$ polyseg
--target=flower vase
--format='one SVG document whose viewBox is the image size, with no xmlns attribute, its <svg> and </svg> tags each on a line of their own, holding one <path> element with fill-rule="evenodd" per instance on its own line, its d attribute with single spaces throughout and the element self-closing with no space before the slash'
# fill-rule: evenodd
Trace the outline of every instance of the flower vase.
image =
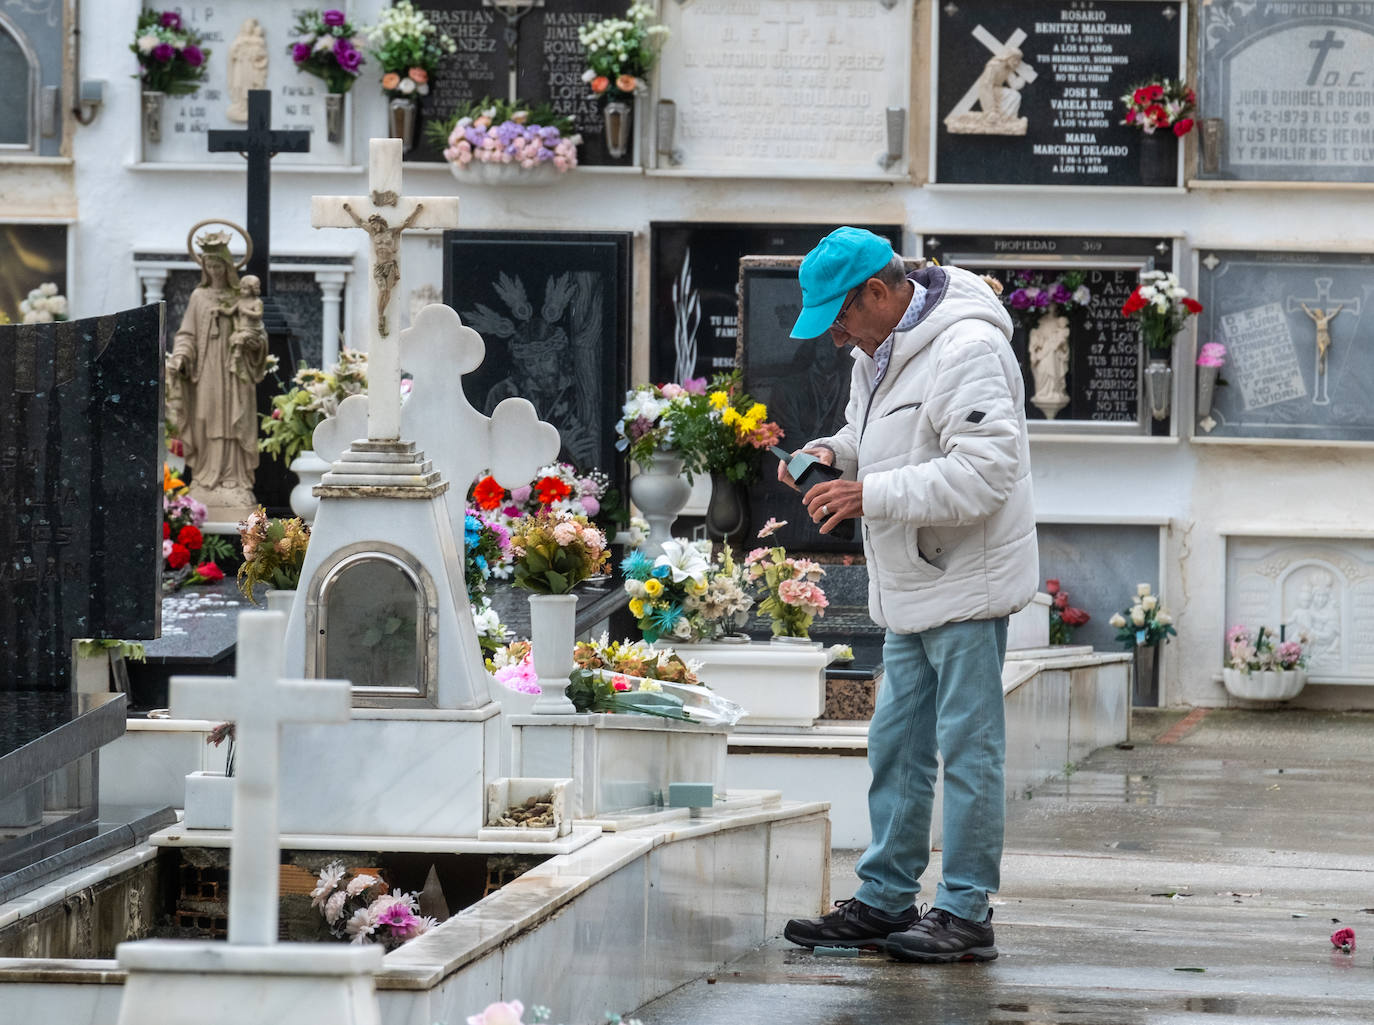
<svg viewBox="0 0 1374 1025">
<path fill-rule="evenodd" d="M 1198 419 L 1204 419 L 1210 415 L 1212 407 L 1215 388 L 1220 368 L 1213 366 L 1197 366 L 1197 384 L 1196 415 Z"/>
<path fill-rule="evenodd" d="M 643 550 L 651 559 L 662 553 L 662 543 L 672 538 L 672 526 L 691 494 L 691 486 L 682 475 L 684 458 L 675 451 L 660 450 L 653 453 L 648 465 L 630 480 L 630 496 L 651 527 Z"/>
<path fill-rule="evenodd" d="M 332 144 L 339 143 L 343 137 L 344 111 L 346 93 L 326 93 L 325 121 L 327 137 L 327 141 Z"/>
<path fill-rule="evenodd" d="M 1142 186 L 1154 187 L 1175 187 L 1178 182 L 1178 138 L 1171 129 L 1161 129 L 1151 133 L 1142 133 L 1139 149 L 1139 163 Z"/>
<path fill-rule="evenodd" d="M 1306 682 L 1306 672 L 1302 669 L 1278 670 L 1264 670 L 1248 672 L 1227 667 L 1223 669 L 1223 681 L 1225 688 L 1232 696 L 1246 700 L 1269 701 L 1284 701 L 1292 699 L 1302 690 Z"/>
<path fill-rule="evenodd" d="M 603 108 L 603 122 L 607 151 L 612 158 L 619 159 L 627 153 L 631 141 L 633 108 L 629 104 L 617 101 L 608 101 Z"/>
<path fill-rule="evenodd" d="M 280 612 L 289 617 L 297 592 L 293 589 L 285 589 L 269 588 L 264 595 L 264 600 L 266 604 L 266 610 L 270 612 Z"/>
<path fill-rule="evenodd" d="M 531 714 L 573 714 L 577 710 L 566 694 L 573 665 L 573 653 L 575 642 L 575 615 L 578 599 L 572 594 L 549 595 L 533 594 L 529 596 L 532 658 L 541 693 L 530 708 Z"/>
<path fill-rule="evenodd" d="M 289 469 L 297 475 L 299 481 L 291 490 L 289 501 L 292 511 L 307 524 L 312 524 L 319 506 L 319 499 L 313 493 L 314 487 L 321 484 L 323 474 L 330 469 L 331 464 L 322 459 L 312 450 L 302 450 L 289 465 Z"/>
<path fill-rule="evenodd" d="M 730 481 L 723 473 L 711 473 L 711 494 L 705 516 L 705 523 L 709 536 L 714 540 L 721 540 L 734 546 L 741 545 L 747 533 L 749 522 L 747 492 L 742 484 Z"/>
<path fill-rule="evenodd" d="M 1172 369 L 1166 359 L 1151 358 L 1144 372 L 1146 388 L 1146 396 L 1152 418 L 1157 421 L 1167 420 L 1170 414 L 1172 387 Z"/>
<path fill-rule="evenodd" d="M 142 99 L 142 115 L 143 129 L 146 140 L 151 143 L 159 143 L 161 139 L 162 116 L 165 96 L 164 92 L 144 90 L 141 95 Z"/>
<path fill-rule="evenodd" d="M 418 107 L 416 99 L 397 96 L 390 99 L 388 106 L 389 137 L 401 139 L 403 153 L 409 152 L 413 145 Z"/>
<path fill-rule="evenodd" d="M 1132 705 L 1144 707 L 1157 707 L 1159 703 L 1159 673 L 1158 648 L 1154 645 L 1137 645 L 1134 649 L 1134 668 L 1132 690 Z"/>
<path fill-rule="evenodd" d="M 819 642 L 814 641 L 807 636 L 779 635 L 775 635 L 770 638 L 770 643 L 782 646 L 807 647 L 820 647 Z"/>
</svg>

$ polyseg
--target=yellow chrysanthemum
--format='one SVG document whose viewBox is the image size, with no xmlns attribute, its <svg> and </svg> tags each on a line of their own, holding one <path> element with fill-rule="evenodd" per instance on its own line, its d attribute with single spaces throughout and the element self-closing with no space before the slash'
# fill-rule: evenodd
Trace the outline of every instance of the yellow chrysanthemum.
<svg viewBox="0 0 1374 1025">
<path fill-rule="evenodd" d="M 650 578 L 643 582 L 646 592 L 650 598 L 656 598 L 662 594 L 664 588 L 662 582 L 655 578 Z"/>
<path fill-rule="evenodd" d="M 740 421 L 742 418 L 738 412 L 732 407 L 726 407 L 722 413 L 721 419 L 724 424 L 728 425 L 732 425 Z"/>
<path fill-rule="evenodd" d="M 758 426 L 758 419 L 751 415 L 740 418 L 735 430 L 742 436 L 746 435 L 755 430 Z"/>
<path fill-rule="evenodd" d="M 708 399 L 710 407 L 715 410 L 719 410 L 724 408 L 728 405 L 729 399 L 727 392 L 723 391 L 716 391 L 709 394 Z"/>
<path fill-rule="evenodd" d="M 749 409 L 746 415 L 757 423 L 767 417 L 767 410 L 765 405 L 761 403 L 755 402 Z"/>
<path fill-rule="evenodd" d="M 636 598 L 629 601 L 629 608 L 633 616 L 637 619 L 642 618 L 644 614 L 645 608 L 643 600 Z"/>
</svg>

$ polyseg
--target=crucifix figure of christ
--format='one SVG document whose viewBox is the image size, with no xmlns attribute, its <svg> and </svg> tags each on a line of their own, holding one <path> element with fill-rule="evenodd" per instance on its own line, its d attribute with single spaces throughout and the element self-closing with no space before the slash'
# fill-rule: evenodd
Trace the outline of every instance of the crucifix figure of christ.
<svg viewBox="0 0 1374 1025">
<path fill-rule="evenodd" d="M 281 680 L 286 618 L 281 612 L 245 611 L 239 615 L 236 674 L 233 678 L 174 677 L 170 683 L 171 705 L 181 717 L 234 722 L 237 750 L 230 863 L 229 944 L 269 946 L 277 941 L 280 861 L 278 800 L 281 727 L 285 722 L 342 723 L 351 719 L 351 686 L 348 681 L 323 679 Z"/>
<path fill-rule="evenodd" d="M 1026 130 L 1026 119 L 1017 117 L 1020 90 L 1037 79 L 1038 73 L 1024 58 L 1020 47 L 1027 37 L 1023 30 L 1017 28 L 1003 43 L 979 24 L 971 34 L 992 54 L 975 82 L 944 119 L 947 129 L 954 134 L 993 134 L 1024 135 Z M 976 103 L 981 108 L 977 113 L 973 109 Z"/>
<path fill-rule="evenodd" d="M 368 441 L 400 441 L 400 394 L 401 372 L 399 344 L 391 328 L 397 287 L 401 279 L 400 246 L 402 232 L 412 228 L 453 228 L 458 226 L 459 199 L 453 196 L 412 198 L 400 194 L 402 145 L 399 139 L 370 139 L 368 196 L 312 196 L 311 222 L 314 227 L 363 228 L 370 236 L 369 306 L 375 313 L 370 325 L 368 345 Z"/>
<path fill-rule="evenodd" d="M 1357 298 L 1333 299 L 1331 293 L 1334 279 L 1318 277 L 1315 281 L 1317 288 L 1317 296 L 1301 298 L 1290 296 L 1287 301 L 1287 311 L 1291 313 L 1301 310 L 1314 322 L 1316 329 L 1316 341 L 1313 396 L 1313 405 L 1329 405 L 1328 384 L 1328 358 L 1332 343 L 1330 323 L 1343 312 L 1359 315 L 1361 311 L 1361 300 Z M 1333 309 L 1327 305 L 1333 302 L 1338 303 Z"/>
<path fill-rule="evenodd" d="M 519 21 L 535 7 L 544 7 L 544 0 L 483 0 L 483 6 L 493 8 L 504 16 L 507 23 L 504 33 L 509 64 L 508 71 L 508 100 L 512 103 L 518 102 L 518 61 Z"/>
</svg>

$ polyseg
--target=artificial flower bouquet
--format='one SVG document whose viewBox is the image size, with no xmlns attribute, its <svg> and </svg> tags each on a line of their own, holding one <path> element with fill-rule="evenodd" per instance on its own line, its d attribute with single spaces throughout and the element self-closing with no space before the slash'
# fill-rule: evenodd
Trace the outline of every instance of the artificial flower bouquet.
<svg viewBox="0 0 1374 1025">
<path fill-rule="evenodd" d="M 688 542 L 674 539 L 663 543 L 662 553 L 652 560 L 639 551 L 631 551 L 621 562 L 630 611 L 646 641 L 652 643 L 665 636 L 681 642 L 707 642 L 744 625 L 754 601 L 748 590 L 743 568 L 735 562 L 727 545 L 713 556 L 710 542 Z"/>
<path fill-rule="evenodd" d="M 429 94 L 429 82 L 442 58 L 457 51 L 456 43 L 439 29 L 424 13 L 416 10 L 412 0 L 399 0 L 391 6 L 383 8 L 376 24 L 370 31 L 371 54 L 382 68 L 381 88 L 389 98 L 412 98 Z"/>
<path fill-rule="evenodd" d="M 1137 321 L 1146 345 L 1152 351 L 1168 351 L 1172 346 L 1176 335 L 1184 326 L 1188 318 L 1203 311 L 1202 304 L 1189 297 L 1187 291 L 1181 287 L 1178 277 L 1172 272 L 1150 270 L 1140 273 L 1140 282 L 1122 306 L 1122 316 Z"/>
<path fill-rule="evenodd" d="M 1155 646 L 1166 642 L 1169 637 L 1176 635 L 1172 617 L 1168 614 L 1159 598 L 1151 593 L 1151 587 L 1147 582 L 1137 585 L 1137 594 L 1134 602 L 1121 612 L 1113 615 L 1108 623 L 1118 630 L 1116 638 L 1128 650 L 1141 646 Z"/>
<path fill-rule="evenodd" d="M 1086 275 L 1081 271 L 1068 271 L 1055 274 L 1036 271 L 1021 271 L 1012 276 L 1010 291 L 1005 291 L 1001 299 L 1017 326 L 1034 326 L 1053 306 L 1067 314 L 1090 305 L 1093 295 L 1085 283 Z"/>
<path fill-rule="evenodd" d="M 446 122 L 432 123 L 428 130 L 436 143 L 442 145 L 445 159 L 460 169 L 479 163 L 515 165 L 527 171 L 550 162 L 560 174 L 577 166 L 577 146 L 582 141 L 570 118 L 556 114 L 551 106 L 544 104 L 535 107 L 484 98 Z"/>
<path fill-rule="evenodd" d="M 264 507 L 260 506 L 238 525 L 245 560 L 238 570 L 237 580 L 240 591 L 251 601 L 257 602 L 253 595 L 254 587 L 260 583 L 275 589 L 295 589 L 298 585 L 309 542 L 310 530 L 300 519 L 268 519 Z"/>
<path fill-rule="evenodd" d="M 615 520 L 620 497 L 606 473 L 596 469 L 583 472 L 571 463 L 557 462 L 541 467 L 529 483 L 507 490 L 488 473 L 478 477 L 469 492 L 468 503 L 489 520 L 500 520 L 511 530 L 522 517 L 540 512 L 579 515 L 604 523 Z"/>
<path fill-rule="evenodd" d="M 1284 671 L 1305 668 L 1307 664 L 1306 637 L 1301 635 L 1295 640 L 1285 640 L 1263 625 L 1254 634 L 1247 626 L 1237 625 L 1229 629 L 1226 636 L 1227 655 L 1225 667 L 1247 674 L 1260 671 Z"/>
<path fill-rule="evenodd" d="M 321 421 L 336 413 L 339 403 L 351 395 L 365 393 L 367 386 L 367 354 L 346 348 L 339 353 L 339 362 L 328 371 L 301 366 L 292 379 L 292 387 L 274 397 L 272 413 L 261 415 L 259 450 L 288 464 L 302 451 L 311 448 L 314 430 Z"/>
<path fill-rule="evenodd" d="M 789 557 L 784 547 L 759 547 L 750 552 L 745 560 L 748 579 L 759 586 L 759 611 L 769 616 L 772 622 L 772 634 L 776 637 L 809 637 L 809 629 L 816 617 L 823 616 L 828 600 L 818 582 L 826 573 L 820 565 L 808 559 Z"/>
<path fill-rule="evenodd" d="M 164 589 L 174 590 L 186 585 L 218 583 L 225 575 L 216 562 L 233 557 L 233 548 L 221 535 L 203 533 L 202 529 L 208 513 L 204 505 L 190 496 L 188 487 L 164 464 L 163 525 Z"/>
<path fill-rule="evenodd" d="M 1203 368 L 1211 368 L 1219 370 L 1225 365 L 1227 350 L 1223 343 L 1215 342 L 1208 342 L 1201 346 L 1196 362 L 1197 366 Z"/>
<path fill-rule="evenodd" d="M 328 92 L 334 94 L 347 93 L 356 81 L 364 61 L 363 48 L 366 44 L 366 28 L 352 24 L 343 11 L 336 9 L 300 11 L 292 34 L 298 41 L 288 45 L 288 51 L 298 71 L 310 74 L 324 81 Z"/>
<path fill-rule="evenodd" d="M 684 467 L 690 479 L 693 472 L 724 475 L 730 481 L 746 482 L 756 478 L 758 466 L 757 452 L 779 443 L 783 437 L 782 429 L 774 422 L 767 420 L 768 413 L 765 405 L 756 401 L 744 391 L 738 371 L 714 377 L 704 395 L 691 392 L 684 406 L 671 408 L 668 415 L 678 445 L 685 456 Z"/>
<path fill-rule="evenodd" d="M 542 594 L 568 594 L 580 582 L 605 570 L 609 560 L 605 535 L 584 516 L 541 512 L 521 520 L 511 536 L 511 549 L 514 568 L 513 585 Z"/>
<path fill-rule="evenodd" d="M 1144 83 L 1120 98 L 1126 109 L 1122 124 L 1136 127 L 1149 135 L 1161 129 L 1171 130 L 1174 135 L 1181 138 L 1193 129 L 1196 98 L 1195 91 L 1181 81 L 1166 78 Z"/>
<path fill-rule="evenodd" d="M 332 936 L 357 944 L 380 943 L 388 950 L 394 949 L 406 941 L 427 932 L 437 924 L 436 919 L 419 915 L 419 894 L 403 892 L 389 893 L 386 883 L 376 875 L 347 870 L 342 862 L 336 861 L 326 866 L 319 874 L 316 887 L 311 892 L 312 906 L 319 910 Z"/>
<path fill-rule="evenodd" d="M 1051 597 L 1049 641 L 1051 645 L 1066 645 L 1072 643 L 1073 629 L 1089 622 L 1091 617 L 1086 611 L 1069 605 L 1069 594 L 1062 588 L 1059 579 L 1046 579 L 1046 591 Z"/>
<path fill-rule="evenodd" d="M 183 25 L 181 15 L 176 11 L 158 11 L 144 8 L 138 19 L 134 42 L 130 47 L 140 66 L 139 76 L 144 91 L 164 93 L 168 95 L 183 95 L 195 92 L 205 80 L 210 51 L 201 47 L 201 36 Z"/>
<path fill-rule="evenodd" d="M 647 91 L 646 77 L 657 61 L 661 47 L 669 32 L 666 26 L 654 23 L 655 14 L 652 5 L 642 0 L 637 0 L 628 7 L 625 18 L 611 18 L 589 21 L 578 28 L 578 39 L 586 51 L 587 67 L 582 76 L 591 91 L 592 97 L 606 101 L 632 102 L 635 93 Z"/>
<path fill-rule="evenodd" d="M 688 409 L 694 396 L 705 396 L 707 383 L 701 378 L 661 385 L 641 384 L 627 392 L 621 418 L 615 426 L 617 435 L 616 448 L 620 451 L 627 451 L 632 461 L 645 470 L 652 464 L 655 452 L 662 450 L 677 450 L 687 459 L 689 454 L 681 450 L 674 428 Z"/>
<path fill-rule="evenodd" d="M 499 519 L 488 518 L 478 509 L 468 508 L 465 515 L 464 536 L 464 571 L 468 597 L 475 610 L 483 601 L 488 581 L 499 568 L 509 560 L 511 549 L 511 532 Z"/>
<path fill-rule="evenodd" d="M 69 319 L 68 299 L 59 293 L 57 284 L 51 282 L 46 282 L 28 293 L 25 299 L 20 301 L 19 310 L 22 324 L 61 322 Z"/>
</svg>

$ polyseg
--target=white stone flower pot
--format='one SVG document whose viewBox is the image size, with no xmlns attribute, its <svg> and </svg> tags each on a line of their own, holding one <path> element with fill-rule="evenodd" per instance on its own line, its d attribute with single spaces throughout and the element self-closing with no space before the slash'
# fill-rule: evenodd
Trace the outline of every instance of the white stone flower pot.
<svg viewBox="0 0 1374 1025">
<path fill-rule="evenodd" d="M 1223 668 L 1223 682 L 1226 689 L 1232 696 L 1247 700 L 1270 701 L 1284 701 L 1292 699 L 1302 690 L 1306 682 L 1306 673 L 1304 669 L 1257 671 L 1247 673 L 1233 668 Z"/>
<path fill-rule="evenodd" d="M 186 775 L 186 793 L 183 825 L 187 828 L 202 829 L 228 829 L 232 827 L 234 779 L 219 772 L 197 771 Z"/>
<path fill-rule="evenodd" d="M 313 494 L 314 487 L 321 484 L 323 474 L 329 471 L 331 464 L 322 459 L 312 450 L 302 450 L 289 465 L 289 469 L 297 475 L 298 481 L 290 493 L 289 501 L 292 511 L 307 524 L 313 523 L 319 504 L 319 498 Z"/>
<path fill-rule="evenodd" d="M 478 832 L 478 839 L 484 841 L 492 840 L 510 842 L 549 842 L 572 833 L 572 818 L 569 812 L 570 793 L 575 780 L 571 778 L 515 778 L 501 777 L 487 786 L 485 824 Z M 529 828 L 494 825 L 506 810 L 532 797 L 552 796 L 554 826 Z"/>
<path fill-rule="evenodd" d="M 790 644 L 676 644 L 665 642 L 683 658 L 702 662 L 699 679 L 718 694 L 742 706 L 748 713 L 739 721 L 743 725 L 811 726 L 823 712 L 825 701 L 825 669 L 831 659 L 828 649 L 810 643 Z"/>
</svg>

